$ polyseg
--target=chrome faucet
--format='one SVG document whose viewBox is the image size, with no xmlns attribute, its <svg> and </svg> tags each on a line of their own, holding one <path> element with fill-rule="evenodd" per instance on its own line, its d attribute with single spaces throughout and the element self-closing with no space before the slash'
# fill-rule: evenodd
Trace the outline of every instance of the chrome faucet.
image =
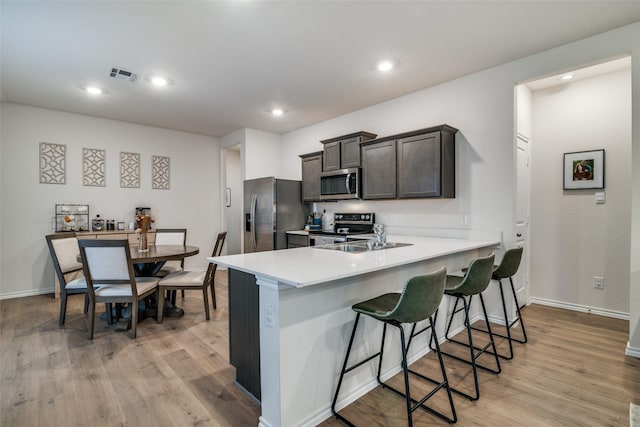
<svg viewBox="0 0 640 427">
<path fill-rule="evenodd" d="M 381 224 L 377 223 L 373 225 L 374 239 L 374 246 L 377 247 L 384 247 L 386 244 L 386 235 L 384 231 L 384 226 Z"/>
</svg>

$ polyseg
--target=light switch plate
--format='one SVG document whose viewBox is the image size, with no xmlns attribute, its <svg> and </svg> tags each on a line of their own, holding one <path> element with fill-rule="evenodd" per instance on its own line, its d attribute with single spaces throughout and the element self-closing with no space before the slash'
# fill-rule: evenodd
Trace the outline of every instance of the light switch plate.
<svg viewBox="0 0 640 427">
<path fill-rule="evenodd" d="M 595 200 L 596 204 L 605 204 L 605 193 L 603 192 L 596 192 L 595 195 Z"/>
</svg>

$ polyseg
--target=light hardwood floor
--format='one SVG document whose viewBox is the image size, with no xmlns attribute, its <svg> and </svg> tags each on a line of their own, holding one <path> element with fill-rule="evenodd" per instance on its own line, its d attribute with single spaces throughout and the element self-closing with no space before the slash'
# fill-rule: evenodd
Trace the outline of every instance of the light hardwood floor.
<svg viewBox="0 0 640 427">
<path fill-rule="evenodd" d="M 137 340 L 130 339 L 128 334 L 107 329 L 102 321 L 97 323 L 95 340 L 87 340 L 81 297 L 70 298 L 65 328 L 57 326 L 59 304 L 48 295 L 0 301 L 0 426 L 257 426 L 260 408 L 233 384 L 234 370 L 228 363 L 226 271 L 218 271 L 216 278 L 218 309 L 208 323 L 204 317 L 201 292 L 187 292 L 185 300 L 177 299 L 187 314 L 181 319 L 166 318 L 161 325 L 149 318 L 139 324 Z M 481 399 L 475 403 L 454 395 L 460 426 L 629 426 L 629 402 L 640 403 L 640 363 L 624 356 L 629 322 L 531 304 L 523 311 L 530 343 L 515 346 L 515 360 L 503 363 L 503 372 L 498 376 L 480 371 Z M 375 389 L 343 411 L 361 426 L 406 426 L 402 401 L 385 390 Z M 447 371 L 453 384 L 468 391 L 472 380 L 468 366 L 446 357 Z M 414 415 L 414 426 L 447 424 L 418 409 Z M 437 372 L 434 355 L 430 355 L 413 365 L 416 369 L 433 375 Z M 432 404 L 444 410 L 442 396 L 437 396 Z M 322 426 L 342 426 L 336 419 L 328 419 Z M 420 392 L 421 383 L 414 381 L 416 394 Z M 398 386 L 398 377 L 391 380 Z"/>
</svg>

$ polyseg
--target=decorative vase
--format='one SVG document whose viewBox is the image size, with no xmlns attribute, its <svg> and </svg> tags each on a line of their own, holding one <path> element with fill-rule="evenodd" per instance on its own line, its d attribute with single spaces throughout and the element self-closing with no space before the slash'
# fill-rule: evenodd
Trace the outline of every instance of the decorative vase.
<svg viewBox="0 0 640 427">
<path fill-rule="evenodd" d="M 147 233 L 144 231 L 142 231 L 139 236 L 139 244 L 138 251 L 140 252 L 144 252 L 149 250 L 148 245 Z"/>
<path fill-rule="evenodd" d="M 135 217 L 137 227 L 136 232 L 139 233 L 139 244 L 138 251 L 141 252 L 148 251 L 149 249 L 148 247 L 147 232 L 150 227 L 150 225 L 153 221 L 149 215 L 138 214 Z"/>
</svg>

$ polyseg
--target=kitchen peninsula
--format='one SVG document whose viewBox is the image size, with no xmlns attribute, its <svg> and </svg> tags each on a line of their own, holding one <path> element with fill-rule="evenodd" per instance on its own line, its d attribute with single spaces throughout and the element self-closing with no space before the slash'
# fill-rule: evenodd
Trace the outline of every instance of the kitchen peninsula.
<svg viewBox="0 0 640 427">
<path fill-rule="evenodd" d="M 330 405 L 354 317 L 350 305 L 387 292 L 399 292 L 409 278 L 436 270 L 444 265 L 450 273 L 467 266 L 473 258 L 490 253 L 501 244 L 499 236 L 476 238 L 442 238 L 390 235 L 388 241 L 410 245 L 355 253 L 311 247 L 208 258 L 210 262 L 229 267 L 230 320 L 235 309 L 231 304 L 235 272 L 255 279 L 259 294 L 259 392 L 262 409 L 259 425 L 263 427 L 316 425 L 331 415 Z M 376 386 L 374 370 L 362 368 L 344 380 L 342 398 L 337 408 L 345 406 Z M 354 343 L 354 360 L 367 353 L 379 342 L 382 328 L 374 322 L 365 321 L 361 339 Z M 382 368 L 385 378 L 399 372 L 400 355 L 391 351 Z M 427 337 L 422 336 L 415 340 L 409 355 L 411 362 L 428 352 Z M 397 348 L 399 338 L 392 334 L 388 349 Z M 233 338 L 234 331 L 230 322 L 230 342 Z"/>
</svg>

